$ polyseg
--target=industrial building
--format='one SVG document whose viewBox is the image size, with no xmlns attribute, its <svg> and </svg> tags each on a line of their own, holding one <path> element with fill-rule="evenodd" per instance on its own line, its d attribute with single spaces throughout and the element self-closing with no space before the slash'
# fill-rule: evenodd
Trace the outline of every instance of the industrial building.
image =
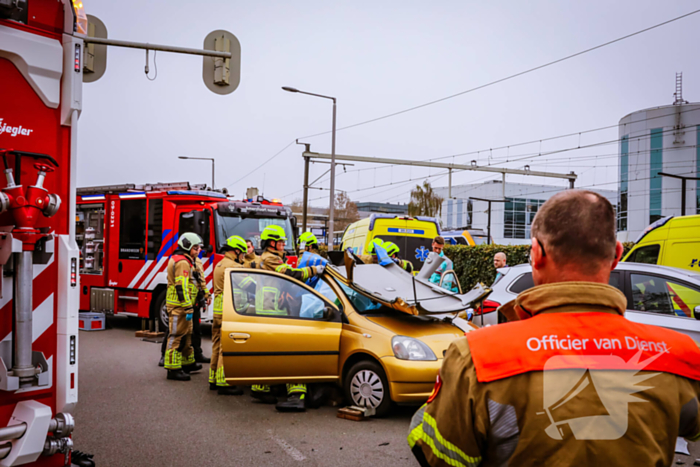
<svg viewBox="0 0 700 467">
<path fill-rule="evenodd" d="M 661 218 L 668 216 L 700 214 L 700 180 L 694 180 L 700 172 L 700 104 L 683 101 L 681 85 L 678 81 L 675 104 L 637 111 L 622 118 L 619 123 L 619 181 L 618 238 L 622 241 L 634 241 L 648 225 Z M 677 177 L 692 177 L 685 181 Z"/>
<path fill-rule="evenodd" d="M 492 202 L 490 230 L 495 244 L 529 244 L 531 223 L 540 206 L 553 195 L 568 188 L 564 186 L 536 185 L 506 182 L 504 191 L 503 181 L 497 180 L 481 183 L 452 186 L 452 199 L 448 199 L 448 187 L 434 187 L 435 193 L 444 198 L 441 213 L 442 230 L 467 229 L 481 229 L 488 231 L 489 203 L 472 199 L 472 197 L 494 200 L 503 200 L 505 192 L 505 202 Z M 614 205 L 618 205 L 617 192 L 608 190 L 594 190 L 605 197 Z"/>
</svg>

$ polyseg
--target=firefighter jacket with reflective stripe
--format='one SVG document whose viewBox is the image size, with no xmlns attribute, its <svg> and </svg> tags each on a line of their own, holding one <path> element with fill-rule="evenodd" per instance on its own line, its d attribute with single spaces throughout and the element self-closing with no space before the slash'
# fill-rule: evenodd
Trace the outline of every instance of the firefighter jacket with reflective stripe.
<svg viewBox="0 0 700 467">
<path fill-rule="evenodd" d="M 700 417 L 698 399 L 700 392 L 700 348 L 690 337 L 670 330 L 631 322 L 623 316 L 627 301 L 622 293 L 608 285 L 583 282 L 570 282 L 538 286 L 520 294 L 515 303 L 503 307 L 516 307 L 520 315 L 529 319 L 476 330 L 453 342 L 447 350 L 433 394 L 412 419 L 408 441 L 420 463 L 433 466 L 517 465 L 522 466 L 559 465 L 672 465 L 677 435 L 692 440 L 700 438 Z"/>
<path fill-rule="evenodd" d="M 206 285 L 206 277 L 203 269 L 203 265 L 201 260 L 198 256 L 195 260 L 195 268 L 197 273 L 196 276 L 196 281 L 198 289 L 204 293 L 204 299 L 208 299 L 211 295 L 209 290 Z"/>
<path fill-rule="evenodd" d="M 285 299 L 278 287 L 280 281 L 278 278 L 270 276 L 262 276 L 259 284 L 257 284 L 256 299 L 256 314 L 286 315 L 287 311 L 282 307 L 282 303 Z M 316 274 L 316 270 L 314 266 L 299 268 L 292 268 L 283 261 L 282 253 L 267 247 L 261 258 L 261 269 L 278 272 L 290 277 L 303 282 Z"/>
<path fill-rule="evenodd" d="M 217 265 L 214 270 L 213 287 L 214 285 L 214 313 L 221 314 L 223 310 L 224 287 L 226 278 L 225 272 L 227 268 L 242 268 L 246 267 L 235 260 L 236 254 L 232 251 L 227 251 Z M 235 309 L 241 312 L 243 304 L 246 303 L 247 291 L 254 291 L 254 280 L 249 276 L 241 277 L 236 277 L 232 282 L 232 289 Z"/>
<path fill-rule="evenodd" d="M 406 260 L 399 260 L 400 262 L 400 266 L 405 270 L 410 273 L 413 273 L 413 265 L 410 261 Z"/>
<path fill-rule="evenodd" d="M 243 263 L 244 267 L 249 268 L 256 268 L 260 267 L 261 262 L 261 258 L 254 253 L 256 252 L 251 252 L 253 253 L 246 253 L 244 262 Z"/>
<path fill-rule="evenodd" d="M 300 268 L 323 265 L 326 266 L 329 261 L 318 254 L 309 251 L 305 251 L 301 257 L 299 261 L 298 266 Z M 313 288 L 315 287 L 319 279 L 316 275 L 306 280 L 307 285 Z"/>
<path fill-rule="evenodd" d="M 167 276 L 168 286 L 166 296 L 166 301 L 167 305 L 188 309 L 193 308 L 196 298 L 198 289 L 193 277 L 196 269 L 194 262 L 190 256 L 179 249 L 169 260 L 167 267 Z"/>
</svg>

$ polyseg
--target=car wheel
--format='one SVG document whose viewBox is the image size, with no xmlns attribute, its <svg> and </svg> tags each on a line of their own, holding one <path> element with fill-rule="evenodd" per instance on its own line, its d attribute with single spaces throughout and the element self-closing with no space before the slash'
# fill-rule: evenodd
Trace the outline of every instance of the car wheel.
<svg viewBox="0 0 700 467">
<path fill-rule="evenodd" d="M 373 361 L 365 360 L 357 363 L 350 368 L 344 381 L 344 390 L 346 399 L 354 405 L 361 407 L 370 407 L 375 409 L 375 416 L 380 417 L 385 416 L 389 411 L 391 407 L 391 400 L 386 376 L 384 371 L 380 365 Z"/>
</svg>

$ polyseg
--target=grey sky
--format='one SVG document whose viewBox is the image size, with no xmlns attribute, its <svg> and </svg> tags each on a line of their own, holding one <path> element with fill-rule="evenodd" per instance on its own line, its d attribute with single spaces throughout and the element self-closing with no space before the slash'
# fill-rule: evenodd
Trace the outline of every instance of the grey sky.
<svg viewBox="0 0 700 467">
<path fill-rule="evenodd" d="M 106 75 L 98 82 L 84 85 L 84 104 L 80 122 L 78 186 L 188 180 L 199 184 L 210 181 L 210 166 L 206 162 L 177 160 L 178 155 L 217 158 L 217 187 L 229 185 L 297 138 L 331 129 L 331 101 L 281 91 L 281 85 L 338 97 L 338 127 L 345 126 L 453 94 L 570 54 L 697 9 L 698 1 L 650 1 L 520 2 L 316 1 L 290 2 L 85 0 L 86 11 L 104 20 L 111 38 L 200 48 L 207 32 L 226 28 L 238 37 L 242 51 L 241 85 L 228 97 L 211 94 L 201 81 L 201 57 L 157 53 L 158 78 L 152 83 L 144 75 L 144 51 L 110 47 Z M 700 65 L 696 51 L 700 39 L 700 14 L 534 73 L 403 115 L 339 132 L 336 153 L 420 160 L 480 150 L 616 124 L 626 114 L 643 108 L 672 104 L 676 71 L 684 71 L 684 98 L 692 102 L 700 100 Z M 618 145 L 610 145 L 505 165 L 520 168 L 527 162 L 533 170 L 581 173 L 577 185 L 616 190 Z M 414 182 L 398 186 L 366 188 L 442 172 L 435 169 L 391 168 L 351 171 L 371 167 L 358 164 L 337 178 L 337 189 L 346 190 L 353 200 L 405 202 Z M 264 187 L 265 196 L 291 202 L 301 196 L 303 166 L 300 146 L 292 145 L 274 160 L 228 190 L 241 197 L 248 186 Z M 453 158 L 457 164 L 477 159 L 481 165 L 507 158 L 579 145 L 579 136 L 525 146 Z M 616 128 L 580 136 L 581 145 L 617 139 Z M 330 152 L 330 134 L 307 139 L 314 151 Z M 456 173 L 454 184 L 496 178 L 482 173 Z M 563 181 L 511 177 L 512 182 L 567 184 Z M 328 165 L 314 165 L 312 179 L 324 172 Z M 327 191 L 311 191 L 311 200 L 327 196 Z M 446 185 L 447 177 L 434 178 L 434 185 Z M 574 158 L 593 155 L 602 156 L 579 161 Z M 311 204 L 326 204 L 322 198 Z"/>
</svg>

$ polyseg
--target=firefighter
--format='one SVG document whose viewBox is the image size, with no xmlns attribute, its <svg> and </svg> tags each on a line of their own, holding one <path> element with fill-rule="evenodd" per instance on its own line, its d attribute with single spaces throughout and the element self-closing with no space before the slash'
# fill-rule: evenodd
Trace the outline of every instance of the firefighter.
<svg viewBox="0 0 700 467">
<path fill-rule="evenodd" d="M 245 254 L 247 249 L 245 241 L 239 236 L 230 236 L 221 250 L 225 254 L 214 270 L 214 300 L 212 334 L 212 354 L 209 375 L 210 390 L 217 390 L 219 395 L 243 395 L 243 389 L 236 386 L 229 386 L 225 380 L 221 342 L 221 334 L 223 307 L 223 297 L 225 278 L 225 272 L 227 268 L 244 268 Z M 240 302 L 245 291 L 241 284 L 235 284 L 233 289 L 234 301 L 237 307 Z"/>
<path fill-rule="evenodd" d="M 375 248 L 377 246 L 381 246 L 384 242 L 379 238 L 374 238 L 367 247 L 365 253 L 359 256 L 361 261 L 366 264 L 376 264 L 377 260 Z"/>
<path fill-rule="evenodd" d="M 319 254 L 319 249 L 317 237 L 312 232 L 303 232 L 297 241 L 298 250 L 301 255 L 298 265 L 299 268 L 322 265 L 325 267 L 329 262 Z M 309 277 L 306 282 L 310 287 L 314 288 L 319 280 L 318 276 Z"/>
<path fill-rule="evenodd" d="M 167 267 L 167 276 L 168 284 L 166 302 L 170 325 L 167 349 L 165 355 L 165 367 L 168 373 L 166 378 L 183 382 L 191 379 L 188 373 L 201 369 L 201 365 L 195 362 L 194 350 L 191 345 L 192 321 L 196 296 L 198 289 L 193 277 L 196 270 L 195 260 L 201 248 L 202 240 L 197 234 L 188 232 L 181 235 L 178 241 L 178 247 L 169 260 Z"/>
<path fill-rule="evenodd" d="M 204 356 L 201 345 L 201 340 L 202 336 L 200 323 L 202 310 L 211 305 L 211 294 L 206 285 L 206 279 L 201 259 L 198 255 L 195 259 L 195 268 L 196 266 L 195 276 L 198 289 L 197 297 L 195 302 L 193 318 L 192 346 L 195 353 L 195 361 L 199 363 L 210 363 L 210 359 Z M 200 244 L 200 252 L 204 246 Z"/>
<path fill-rule="evenodd" d="M 413 273 L 413 264 L 409 261 L 401 259 L 398 255 L 400 251 L 399 247 L 395 243 L 387 241 L 383 243 L 383 247 L 386 251 L 389 256 L 400 266 L 409 273 Z"/>
<path fill-rule="evenodd" d="M 287 239 L 284 229 L 277 225 L 270 225 L 261 232 L 263 251 L 261 258 L 261 269 L 278 272 L 297 280 L 303 282 L 312 277 L 322 274 L 325 267 L 324 265 L 312 266 L 300 268 L 292 268 L 285 263 L 284 252 L 285 243 Z M 259 284 L 258 290 L 256 294 L 256 314 L 286 315 L 286 311 L 281 309 L 277 299 L 281 292 L 268 284 Z M 288 397 L 287 401 L 277 403 L 276 408 L 279 411 L 285 412 L 290 411 L 305 411 L 305 400 L 307 389 L 305 384 L 287 384 L 287 391 Z M 252 389 L 251 396 L 265 403 L 276 403 L 276 397 L 271 392 L 271 387 L 264 385 L 254 385 Z"/>
<path fill-rule="evenodd" d="M 254 244 L 251 239 L 247 239 L 246 242 L 247 250 L 245 254 L 244 263 L 245 267 L 252 268 L 259 266 L 260 262 L 260 257 L 256 255 Z"/>
<path fill-rule="evenodd" d="M 198 256 L 195 259 L 195 271 L 194 276 L 198 289 L 192 321 L 192 346 L 195 353 L 195 361 L 198 363 L 210 363 L 210 359 L 204 356 L 201 346 L 201 312 L 203 308 L 211 304 L 211 295 L 206 285 L 206 281 L 201 260 Z M 166 349 L 170 330 L 166 330 L 161 347 L 161 356 L 158 366 L 164 367 Z M 204 246 L 200 245 L 200 253 Z"/>
<path fill-rule="evenodd" d="M 700 439 L 700 417 L 698 399 L 700 392 L 700 348 L 689 336 L 667 329 L 626 320 L 627 297 L 608 282 L 625 249 L 617 239 L 615 209 L 605 197 L 591 191 L 569 190 L 554 195 L 538 210 L 531 227 L 531 259 L 533 287 L 499 309 L 510 322 L 466 333 L 466 338 L 456 340 L 448 347 L 433 393 L 412 419 L 408 438 L 409 446 L 422 466 L 516 465 L 521 466 L 562 465 L 568 466 L 591 465 L 672 465 L 678 435 L 692 441 Z"/>
</svg>

